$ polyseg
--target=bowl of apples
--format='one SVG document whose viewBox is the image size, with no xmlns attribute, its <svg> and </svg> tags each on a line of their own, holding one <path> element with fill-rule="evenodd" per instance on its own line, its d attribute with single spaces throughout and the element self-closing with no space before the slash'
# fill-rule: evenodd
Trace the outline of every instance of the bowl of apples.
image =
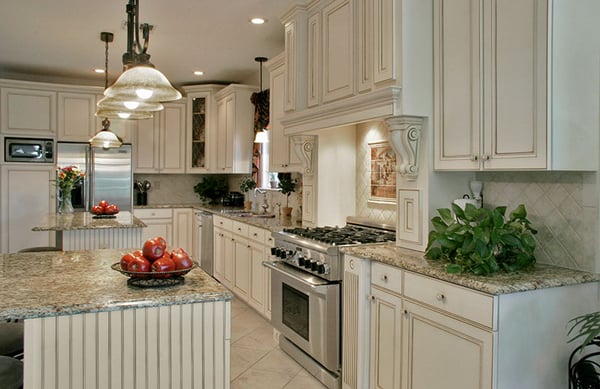
<svg viewBox="0 0 600 389">
<path fill-rule="evenodd" d="M 140 287 L 155 287 L 170 286 L 180 284 L 184 282 L 184 275 L 197 266 L 183 248 L 174 248 L 170 251 L 167 250 L 167 243 L 165 239 L 161 237 L 157 237 L 146 240 L 143 245 L 142 249 L 126 253 L 122 256 L 120 261 L 111 265 L 112 269 L 119 272 L 128 277 L 128 285 Z"/>
<path fill-rule="evenodd" d="M 118 206 L 114 204 L 112 204 L 105 200 L 101 200 L 98 204 L 92 206 L 90 210 L 93 215 L 93 218 L 97 219 L 102 218 L 116 218 L 116 216 L 120 210 Z"/>
</svg>

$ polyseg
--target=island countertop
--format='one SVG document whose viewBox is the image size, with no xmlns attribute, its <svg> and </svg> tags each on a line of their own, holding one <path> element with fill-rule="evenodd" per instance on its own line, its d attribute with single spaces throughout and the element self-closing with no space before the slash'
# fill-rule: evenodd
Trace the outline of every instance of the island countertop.
<svg viewBox="0 0 600 389">
<path fill-rule="evenodd" d="M 342 253 L 383 263 L 452 283 L 493 295 L 497 295 L 541 289 L 600 281 L 600 274 L 592 273 L 543 264 L 535 264 L 532 268 L 518 271 L 513 273 L 499 272 L 489 276 L 478 276 L 471 274 L 451 274 L 446 272 L 444 267 L 447 262 L 430 260 L 424 258 L 424 253 L 395 246 L 394 242 L 382 244 L 369 244 L 353 246 L 342 248 Z"/>
<path fill-rule="evenodd" d="M 156 288 L 143 288 L 128 286 L 126 276 L 110 268 L 113 263 L 118 262 L 124 253 L 133 250 L 107 249 L 103 250 L 4 254 L 0 255 L 0 320 L 11 319 L 23 319 L 84 313 L 120 310 L 131 308 L 150 307 L 165 305 L 182 304 L 231 299 L 232 295 L 229 291 L 199 268 L 195 268 L 185 275 L 185 282 L 180 285 Z"/>
<path fill-rule="evenodd" d="M 148 226 L 130 212 L 126 211 L 122 211 L 117 214 L 115 218 L 94 218 L 94 215 L 88 212 L 75 212 L 68 214 L 51 213 L 42 217 L 38 225 L 31 230 L 35 231 L 58 231 L 81 230 L 99 229 L 122 228 L 144 228 Z"/>
</svg>

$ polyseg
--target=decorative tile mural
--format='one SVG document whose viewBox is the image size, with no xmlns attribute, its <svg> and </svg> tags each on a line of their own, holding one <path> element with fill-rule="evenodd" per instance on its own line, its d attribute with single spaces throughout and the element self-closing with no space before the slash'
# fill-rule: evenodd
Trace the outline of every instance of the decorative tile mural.
<svg viewBox="0 0 600 389">
<path fill-rule="evenodd" d="M 396 225 L 396 209 L 395 200 L 393 203 L 389 202 L 373 201 L 371 194 L 372 171 L 371 144 L 388 141 L 388 130 L 383 122 L 370 122 L 357 125 L 356 164 L 356 215 L 378 221 L 387 224 Z"/>
<path fill-rule="evenodd" d="M 370 150 L 370 201 L 376 201 L 396 203 L 396 156 L 390 145 L 387 141 L 368 142 Z"/>
<path fill-rule="evenodd" d="M 524 204 L 528 213 L 528 217 L 539 233 L 535 236 L 537 242 L 536 257 L 538 262 L 587 271 L 600 272 L 600 265 L 597 259 L 596 248 L 598 244 L 598 218 L 596 173 L 570 172 L 479 172 L 476 179 L 483 181 L 483 207 L 492 208 L 503 205 L 507 205 L 507 214 L 520 204 Z"/>
</svg>

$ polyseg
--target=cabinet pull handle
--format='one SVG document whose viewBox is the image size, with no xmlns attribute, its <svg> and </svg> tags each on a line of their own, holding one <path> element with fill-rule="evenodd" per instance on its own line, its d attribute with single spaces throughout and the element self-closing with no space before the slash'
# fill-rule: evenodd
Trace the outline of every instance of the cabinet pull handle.
<svg viewBox="0 0 600 389">
<path fill-rule="evenodd" d="M 436 295 L 436 299 L 439 301 L 441 301 L 445 300 L 445 295 L 443 293 L 439 293 Z"/>
<path fill-rule="evenodd" d="M 257 237 L 257 233 L 253 233 L 253 236 L 256 237 Z"/>
<path fill-rule="evenodd" d="M 490 155 L 486 154 L 484 154 L 483 158 L 485 161 L 489 161 L 491 159 Z"/>
<path fill-rule="evenodd" d="M 407 315 L 408 315 L 408 310 L 404 309 L 404 314 Z"/>
<path fill-rule="evenodd" d="M 472 161 L 478 161 L 478 156 L 477 155 L 473 155 L 472 157 Z"/>
<path fill-rule="evenodd" d="M 370 298 L 373 302 L 375 300 L 375 296 L 374 295 L 370 295 Z"/>
<path fill-rule="evenodd" d="M 383 275 L 381 278 L 382 281 L 386 282 L 388 281 L 388 277 L 387 275 Z"/>
</svg>

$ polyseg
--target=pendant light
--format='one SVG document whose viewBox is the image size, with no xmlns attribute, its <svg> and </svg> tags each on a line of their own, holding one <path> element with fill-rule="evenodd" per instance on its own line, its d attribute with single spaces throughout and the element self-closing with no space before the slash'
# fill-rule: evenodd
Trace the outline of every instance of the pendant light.
<svg viewBox="0 0 600 389">
<path fill-rule="evenodd" d="M 181 93 L 173 87 L 165 76 L 159 71 L 154 66 L 149 60 L 151 56 L 147 53 L 149 37 L 152 26 L 146 23 L 139 25 L 139 0 L 130 0 L 126 7 L 127 17 L 127 52 L 123 54 L 123 63 L 125 70 L 113 85 L 105 91 L 104 96 L 126 102 L 147 102 L 156 103 L 181 99 Z M 140 27 L 143 35 L 144 43 L 140 45 L 139 34 Z"/>
<path fill-rule="evenodd" d="M 266 129 L 263 128 L 258 131 L 254 131 L 256 132 L 255 136 L 254 143 L 269 143 L 269 137 Z M 259 79 L 260 77 L 259 83 L 260 87 L 259 88 L 259 97 L 262 93 L 262 73 L 263 63 L 268 59 L 265 57 L 255 57 L 255 61 L 260 63 L 259 72 Z M 257 101 L 256 104 L 260 104 Z"/>
<path fill-rule="evenodd" d="M 93 137 L 88 141 L 92 147 L 113 148 L 118 148 L 121 146 L 122 142 L 118 136 L 109 129 L 110 125 L 110 121 L 105 114 L 102 123 L 103 128 Z M 101 32 L 100 36 L 102 41 L 105 42 L 105 89 L 107 88 L 108 82 L 108 50 L 109 42 L 113 42 L 113 34 L 109 32 Z M 96 116 L 102 117 L 97 111 Z"/>
</svg>

